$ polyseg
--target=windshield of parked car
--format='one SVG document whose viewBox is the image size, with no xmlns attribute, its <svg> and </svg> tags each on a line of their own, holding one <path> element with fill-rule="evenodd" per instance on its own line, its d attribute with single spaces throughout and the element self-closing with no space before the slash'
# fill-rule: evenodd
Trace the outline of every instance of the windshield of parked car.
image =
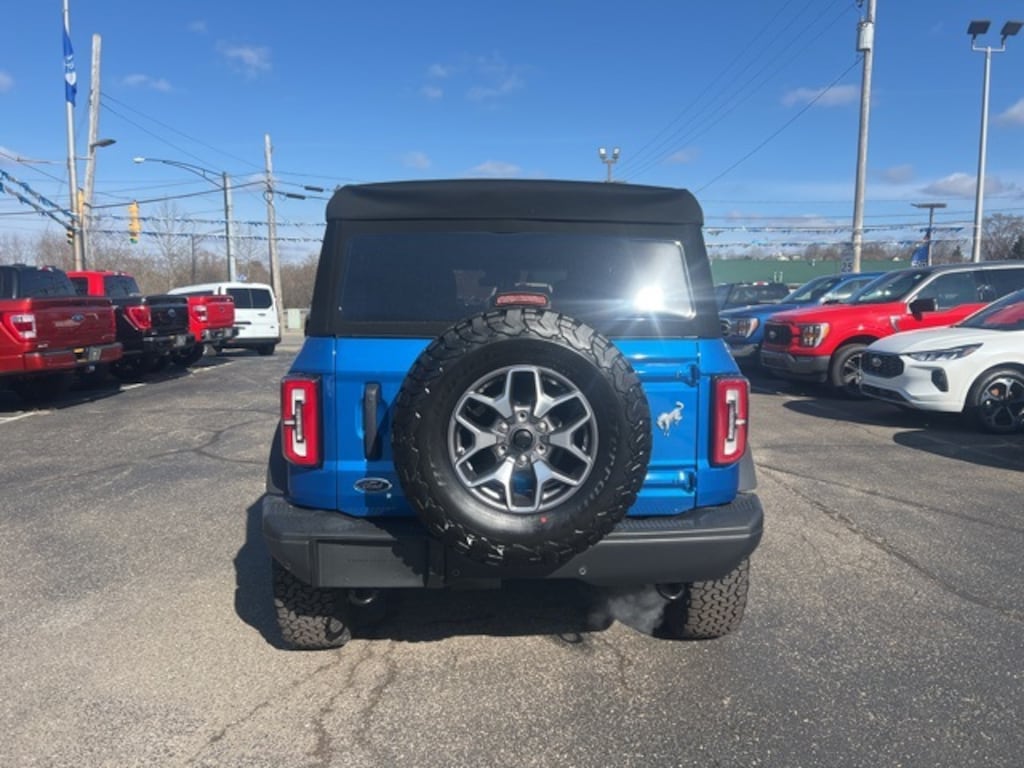
<svg viewBox="0 0 1024 768">
<path fill-rule="evenodd" d="M 839 275 L 827 275 L 812 279 L 783 298 L 781 303 L 810 303 L 818 301 L 844 278 Z"/>
<path fill-rule="evenodd" d="M 903 300 L 925 279 L 932 273 L 921 270 L 901 270 L 883 276 L 867 286 L 848 300 L 849 303 L 858 304 L 885 303 Z"/>
<path fill-rule="evenodd" d="M 1008 331 L 1024 330 L 1024 290 L 1020 290 L 990 304 L 956 325 L 961 327 Z"/>
</svg>

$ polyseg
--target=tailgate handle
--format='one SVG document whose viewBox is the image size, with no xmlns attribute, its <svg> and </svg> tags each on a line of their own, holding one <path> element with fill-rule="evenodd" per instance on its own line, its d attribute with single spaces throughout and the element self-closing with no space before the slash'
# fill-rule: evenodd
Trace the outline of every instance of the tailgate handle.
<svg viewBox="0 0 1024 768">
<path fill-rule="evenodd" d="M 364 440 L 364 455 L 367 460 L 377 460 L 381 458 L 382 450 L 378 426 L 377 414 L 381 400 L 381 385 L 376 382 L 368 382 L 364 386 L 362 409 Z"/>
</svg>

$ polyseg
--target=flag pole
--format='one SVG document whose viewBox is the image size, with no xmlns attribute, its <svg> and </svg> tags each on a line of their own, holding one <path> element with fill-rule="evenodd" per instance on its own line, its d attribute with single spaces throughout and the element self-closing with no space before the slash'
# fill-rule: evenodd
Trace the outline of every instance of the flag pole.
<svg viewBox="0 0 1024 768">
<path fill-rule="evenodd" d="M 63 0 L 63 40 L 67 135 L 68 166 L 70 193 L 70 228 L 72 235 L 74 266 L 75 270 L 82 270 L 84 265 L 82 236 L 78 214 L 77 161 L 75 151 L 74 116 L 75 98 L 77 87 L 77 79 L 70 37 L 69 0 Z"/>
</svg>

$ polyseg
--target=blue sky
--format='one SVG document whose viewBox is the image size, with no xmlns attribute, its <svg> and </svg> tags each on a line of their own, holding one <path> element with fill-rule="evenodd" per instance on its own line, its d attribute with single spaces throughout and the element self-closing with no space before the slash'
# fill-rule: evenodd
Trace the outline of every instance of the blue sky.
<svg viewBox="0 0 1024 768">
<path fill-rule="evenodd" d="M 861 74 L 855 47 L 857 21 L 863 10 L 852 0 L 693 2 L 416 2 L 140 2 L 71 0 L 71 32 L 80 86 L 75 113 L 78 154 L 86 154 L 91 36 L 102 35 L 102 91 L 99 134 L 118 142 L 97 152 L 94 205 L 125 206 L 129 200 L 184 195 L 173 202 L 180 214 L 215 223 L 223 204 L 215 186 L 179 168 L 131 162 L 134 156 L 170 159 L 229 173 L 236 184 L 235 217 L 242 222 L 265 220 L 265 207 L 256 180 L 263 167 L 264 133 L 274 140 L 274 171 L 283 190 L 381 180 L 485 176 L 603 180 L 606 172 L 597 147 L 622 148 L 613 174 L 619 181 L 689 187 L 703 203 L 712 244 L 769 236 L 734 231 L 737 226 L 821 226 L 823 242 L 830 226 L 849 227 L 852 220 Z M 982 42 L 998 45 L 1003 21 L 1024 17 L 1024 4 L 993 0 L 878 0 L 865 216 L 869 229 L 926 220 L 911 202 L 946 202 L 936 223 L 969 223 L 973 216 L 984 54 L 973 52 L 965 29 L 972 18 L 991 18 L 994 28 Z M 66 204 L 68 198 L 60 0 L 0 0 L 0 167 L 48 198 Z M 1024 43 L 1023 33 L 993 57 L 985 212 L 1024 213 Z M 325 201 L 315 198 L 277 202 L 281 236 L 316 239 Z M 0 235 L 60 229 L 6 195 L 0 195 Z M 899 239 L 907 233 L 876 228 L 865 239 Z M 315 251 L 315 245 L 294 244 L 288 253 Z M 143 204 L 143 215 L 155 215 L 155 204 Z"/>
</svg>

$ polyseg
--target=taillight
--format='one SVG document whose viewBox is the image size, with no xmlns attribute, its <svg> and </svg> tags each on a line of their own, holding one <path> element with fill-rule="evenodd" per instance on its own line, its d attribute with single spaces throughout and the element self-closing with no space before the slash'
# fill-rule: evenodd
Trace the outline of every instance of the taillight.
<svg viewBox="0 0 1024 768">
<path fill-rule="evenodd" d="M 125 308 L 127 318 L 131 324 L 141 331 L 146 331 L 152 329 L 152 321 L 150 309 L 148 305 L 138 305 L 136 306 L 130 306 Z"/>
<path fill-rule="evenodd" d="M 37 337 L 37 330 L 36 321 L 34 313 L 17 313 L 4 316 L 6 323 L 14 335 L 16 339 L 23 341 L 35 340 Z"/>
<path fill-rule="evenodd" d="M 744 377 L 718 377 L 713 380 L 714 391 L 713 400 L 714 406 L 711 463 L 718 466 L 731 464 L 740 460 L 746 450 L 748 434 L 749 398 L 749 382 Z"/>
<path fill-rule="evenodd" d="M 200 323 L 207 323 L 208 309 L 205 304 L 196 304 L 191 307 L 199 324 Z"/>
<path fill-rule="evenodd" d="M 281 392 L 281 404 L 282 446 L 285 458 L 290 462 L 299 466 L 319 466 L 322 460 L 320 420 L 320 390 L 319 377 L 291 375 L 282 379 Z"/>
</svg>

